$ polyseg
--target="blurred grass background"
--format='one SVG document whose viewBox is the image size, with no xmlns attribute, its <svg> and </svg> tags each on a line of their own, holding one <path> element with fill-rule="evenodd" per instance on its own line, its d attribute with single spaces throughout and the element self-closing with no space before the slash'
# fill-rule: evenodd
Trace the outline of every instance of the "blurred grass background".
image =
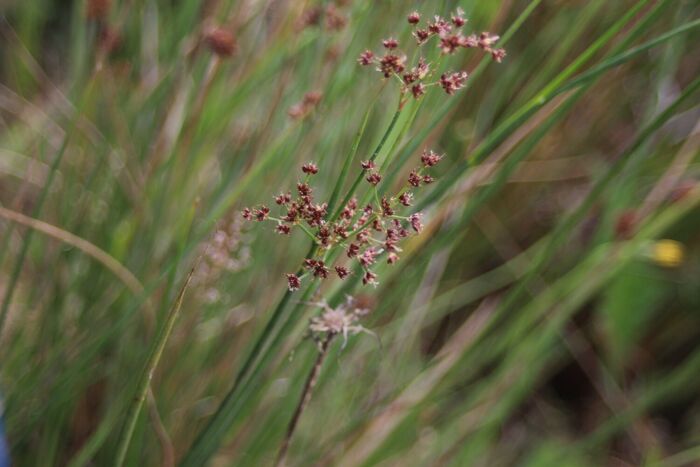
<svg viewBox="0 0 700 467">
<path fill-rule="evenodd" d="M 386 150 L 387 177 L 397 185 L 425 146 L 447 153 L 436 184 L 418 202 L 426 215 L 427 231 L 407 245 L 398 265 L 382 269 L 379 288 L 321 289 L 323 297 L 353 292 L 373 309 L 364 325 L 378 334 L 382 346 L 365 334 L 334 343 L 309 406 L 291 443 L 289 465 L 696 465 L 700 456 L 700 203 L 698 52 L 700 6 L 696 0 L 491 1 L 345 1 L 332 4 L 348 23 L 341 30 L 299 25 L 305 10 L 328 2 L 242 0 L 98 1 L 105 16 L 89 18 L 84 2 L 50 0 L 8 1 L 0 6 L 0 379 L 6 429 L 14 465 L 111 465 L 141 371 L 187 272 L 215 229 L 225 233 L 223 265 L 206 255 L 196 272 L 151 384 L 152 395 L 138 420 L 126 461 L 127 465 L 272 465 L 317 350 L 313 341 L 303 340 L 305 325 L 319 309 L 289 304 L 281 336 L 241 390 L 238 409 L 227 411 L 219 407 L 286 289 L 283 273 L 295 270 L 308 248 L 302 235 L 283 240 L 268 229 L 241 225 L 238 210 L 294 186 L 299 165 L 313 159 L 321 168 L 316 191 L 329 196 L 367 111 L 369 117 L 357 158 L 366 159 L 388 125 L 397 104 L 397 89 L 356 64 L 356 55 L 391 35 L 409 41 L 405 16 L 415 8 L 427 17 L 463 7 L 471 30 L 506 34 L 508 57 L 501 65 L 467 54 L 456 60 L 473 73 L 468 87 L 452 98 L 431 91 L 419 106 L 408 106 L 396 143 Z M 214 55 L 202 39 L 213 26 L 232 31 L 237 48 L 231 58 Z M 304 119 L 291 119 L 286 112 L 310 90 L 324 93 L 319 106 Z M 220 444 L 205 428 L 214 415 L 225 413 Z"/>
</svg>

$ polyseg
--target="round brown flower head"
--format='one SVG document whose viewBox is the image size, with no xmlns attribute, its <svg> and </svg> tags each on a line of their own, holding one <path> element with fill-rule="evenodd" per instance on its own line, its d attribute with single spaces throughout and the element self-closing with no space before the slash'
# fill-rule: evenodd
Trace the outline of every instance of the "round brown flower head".
<svg viewBox="0 0 700 467">
<path fill-rule="evenodd" d="M 205 34 L 204 41 L 211 51 L 220 57 L 230 57 L 234 53 L 236 46 L 236 42 L 232 32 L 223 28 L 219 27 L 212 29 Z"/>
<path fill-rule="evenodd" d="M 421 222 L 421 214 L 419 213 L 415 213 L 410 216 L 409 217 L 409 221 L 411 225 L 411 226 L 415 232 L 420 233 L 423 227 L 422 223 Z"/>
<path fill-rule="evenodd" d="M 301 285 L 301 282 L 298 276 L 294 274 L 286 274 L 287 279 L 288 283 L 288 289 L 291 291 L 295 291 L 299 289 Z"/>
<path fill-rule="evenodd" d="M 370 50 L 365 50 L 365 51 L 361 53 L 358 59 L 358 61 L 361 65 L 365 66 L 369 65 L 373 63 L 374 55 L 374 53 Z"/>
<path fill-rule="evenodd" d="M 368 181 L 371 185 L 375 186 L 381 181 L 382 177 L 378 172 L 372 172 L 366 177 L 367 183 Z"/>
<path fill-rule="evenodd" d="M 443 156 L 439 155 L 431 150 L 427 150 L 422 153 L 421 157 L 421 161 L 424 167 L 433 167 L 439 163 Z"/>
<path fill-rule="evenodd" d="M 393 38 L 389 38 L 384 40 L 383 39 L 382 45 L 386 48 L 391 50 L 397 48 L 399 44 L 397 40 Z"/>
<path fill-rule="evenodd" d="M 418 12 L 414 11 L 408 15 L 407 20 L 409 24 L 414 25 L 418 24 L 420 21 L 420 16 Z"/>
<path fill-rule="evenodd" d="M 302 167 L 302 172 L 308 175 L 314 175 L 318 173 L 318 168 L 316 164 L 312 162 L 305 164 Z"/>
<path fill-rule="evenodd" d="M 350 273 L 350 272 L 346 267 L 342 266 L 335 266 L 335 270 L 338 276 L 341 280 L 346 278 Z"/>
<path fill-rule="evenodd" d="M 368 161 L 363 161 L 361 162 L 361 166 L 363 170 L 371 170 L 375 168 L 375 163 L 371 160 L 366 160 Z"/>
<path fill-rule="evenodd" d="M 466 85 L 466 81 L 468 77 L 468 73 L 465 71 L 458 71 L 460 72 L 448 73 L 441 75 L 440 80 L 440 84 L 443 89 L 448 95 L 452 95 L 458 90 L 462 88 Z"/>
</svg>

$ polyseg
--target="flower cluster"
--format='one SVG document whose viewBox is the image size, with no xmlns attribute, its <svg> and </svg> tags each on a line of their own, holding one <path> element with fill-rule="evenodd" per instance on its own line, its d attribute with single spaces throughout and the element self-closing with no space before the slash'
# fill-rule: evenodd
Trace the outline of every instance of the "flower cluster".
<svg viewBox="0 0 700 467">
<path fill-rule="evenodd" d="M 270 221 L 276 223 L 275 230 L 279 235 L 290 235 L 294 229 L 300 230 L 313 239 L 318 248 L 315 256 L 304 260 L 301 274 L 287 273 L 288 288 L 292 291 L 299 289 L 305 277 L 322 280 L 335 276 L 342 280 L 352 274 L 355 268 L 361 271 L 363 285 L 377 285 L 377 276 L 372 267 L 382 258 L 389 264 L 394 264 L 399 258 L 401 240 L 422 230 L 421 213 L 413 213 L 407 216 L 400 215 L 400 211 L 412 205 L 413 190 L 434 181 L 433 177 L 426 172 L 440 162 L 442 156 L 432 151 L 424 151 L 421 156 L 421 165 L 410 172 L 403 188 L 393 196 L 380 196 L 377 188 L 383 178 L 371 159 L 360 163 L 369 187 L 368 198 L 372 196 L 374 201 L 361 205 L 354 196 L 336 213 L 329 212 L 328 204 L 316 202 L 309 179 L 320 172 L 318 166 L 313 163 L 304 164 L 301 169 L 305 177 L 297 183 L 296 192 L 286 191 L 274 197 L 275 203 L 281 211 L 280 215 L 273 216 L 269 207 L 264 205 L 243 209 L 242 216 L 249 221 Z M 344 253 L 339 260 L 332 261 L 330 252 L 341 248 Z"/>
<path fill-rule="evenodd" d="M 358 324 L 359 320 L 364 317 L 369 313 L 368 309 L 361 306 L 359 302 L 351 296 L 347 296 L 346 301 L 335 308 L 330 307 L 325 301 L 313 304 L 318 306 L 323 309 L 323 312 L 310 320 L 309 329 L 316 339 L 323 335 L 328 336 L 343 335 L 346 342 L 348 335 L 363 332 L 374 335 L 375 334 Z"/>
<path fill-rule="evenodd" d="M 401 94 L 410 94 L 416 99 L 422 96 L 430 86 L 439 85 L 449 96 L 465 86 L 468 75 L 467 71 L 448 72 L 441 74 L 439 80 L 432 82 L 428 81 L 437 65 L 429 63 L 421 55 L 415 65 L 409 68 L 406 54 L 399 51 L 399 41 L 393 38 L 387 38 L 382 43 L 385 53 L 376 56 L 372 50 L 366 50 L 360 54 L 358 61 L 362 66 L 376 65 L 376 69 L 386 78 L 395 77 L 401 82 Z M 435 37 L 442 56 L 455 54 L 460 48 L 468 49 L 477 48 L 490 54 L 496 62 L 501 62 L 506 55 L 505 49 L 495 48 L 494 44 L 498 41 L 499 36 L 484 32 L 478 35 L 474 34 L 465 36 L 461 30 L 467 21 L 464 17 L 462 9 L 458 9 L 448 20 L 435 15 L 432 22 L 427 22 L 424 27 L 420 27 L 421 17 L 417 11 L 408 15 L 407 20 L 413 29 L 413 36 L 416 40 L 418 47 L 422 47 Z"/>
</svg>

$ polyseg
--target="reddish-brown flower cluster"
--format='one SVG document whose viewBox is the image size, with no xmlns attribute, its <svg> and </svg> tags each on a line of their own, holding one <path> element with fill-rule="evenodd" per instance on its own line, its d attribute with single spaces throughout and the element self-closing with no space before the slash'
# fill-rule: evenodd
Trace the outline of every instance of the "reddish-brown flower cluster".
<svg viewBox="0 0 700 467">
<path fill-rule="evenodd" d="M 437 82 L 425 82 L 436 66 L 429 64 L 422 56 L 418 60 L 417 65 L 409 69 L 406 64 L 407 56 L 398 50 L 399 42 L 393 38 L 384 39 L 382 44 L 386 51 L 383 55 L 378 56 L 369 49 L 360 54 L 358 61 L 362 66 L 376 65 L 378 70 L 386 79 L 395 76 L 401 83 L 401 91 L 403 95 L 410 94 L 416 99 L 425 94 L 427 88 L 434 85 L 440 85 L 449 96 L 464 87 L 468 76 L 466 71 L 451 72 L 443 74 Z M 433 36 L 437 38 L 437 44 L 443 55 L 451 55 L 461 48 L 469 49 L 474 48 L 479 48 L 490 54 L 494 60 L 500 63 L 507 54 L 503 48 L 493 48 L 500 36 L 484 32 L 479 35 L 473 34 L 466 36 L 462 34 L 462 28 L 467 22 L 461 9 L 457 9 L 451 16 L 449 21 L 439 16 L 435 16 L 432 22 L 427 22 L 424 28 L 418 26 L 421 21 L 421 16 L 417 11 L 408 15 L 407 22 L 414 28 L 413 35 L 419 47 L 427 43 Z"/>
<path fill-rule="evenodd" d="M 365 178 L 369 185 L 368 199 L 373 197 L 375 201 L 361 207 L 354 196 L 336 214 L 329 212 L 327 203 L 317 203 L 314 199 L 314 192 L 307 180 L 319 172 L 318 166 L 312 162 L 303 165 L 301 169 L 306 179 L 297 183 L 296 196 L 289 192 L 284 192 L 272 198 L 282 211 L 278 217 L 271 216 L 268 206 L 242 209 L 243 218 L 250 221 L 272 221 L 276 223 L 275 231 L 282 235 L 288 235 L 296 228 L 311 237 L 318 247 L 316 256 L 303 260 L 303 274 L 287 274 L 288 289 L 293 292 L 301 287 L 303 278 L 308 276 L 321 280 L 329 278 L 334 273 L 341 280 L 352 274 L 352 266 L 346 262 L 354 263 L 362 272 L 362 284 L 377 285 L 377 275 L 371 268 L 384 256 L 388 264 L 394 264 L 399 258 L 400 249 L 399 242 L 413 233 L 420 233 L 423 227 L 420 212 L 404 216 L 397 214 L 402 208 L 411 206 L 413 195 L 410 190 L 432 182 L 433 177 L 423 172 L 438 164 L 443 157 L 432 151 L 424 151 L 421 156 L 421 166 L 412 170 L 404 188 L 393 196 L 380 198 L 377 186 L 381 183 L 382 177 L 372 160 L 361 161 L 361 168 L 366 173 Z M 346 254 L 334 264 L 328 264 L 332 257 L 329 253 L 340 248 Z"/>
</svg>

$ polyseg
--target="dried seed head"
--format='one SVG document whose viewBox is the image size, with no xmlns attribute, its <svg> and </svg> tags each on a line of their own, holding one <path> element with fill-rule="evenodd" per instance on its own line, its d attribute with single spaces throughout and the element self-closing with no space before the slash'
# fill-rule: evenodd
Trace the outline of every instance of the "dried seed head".
<svg viewBox="0 0 700 467">
<path fill-rule="evenodd" d="M 418 24 L 420 21 L 420 16 L 418 12 L 414 11 L 408 15 L 407 20 L 409 24 L 414 25 Z"/>
<path fill-rule="evenodd" d="M 233 34 L 229 30 L 222 28 L 213 28 L 205 34 L 204 41 L 211 51 L 220 57 L 228 57 L 234 54 L 236 44 Z"/>
</svg>

